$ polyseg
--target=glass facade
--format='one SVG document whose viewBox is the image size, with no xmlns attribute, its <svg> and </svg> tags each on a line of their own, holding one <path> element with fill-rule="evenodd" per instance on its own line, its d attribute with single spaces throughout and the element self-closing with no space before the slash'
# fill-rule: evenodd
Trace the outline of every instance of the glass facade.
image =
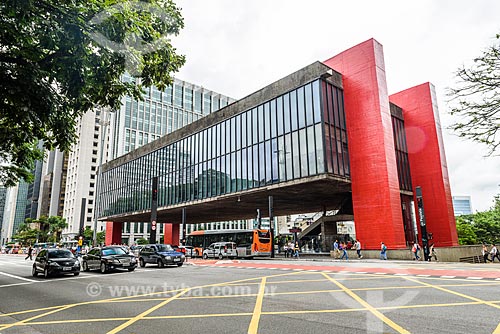
<svg viewBox="0 0 500 334">
<path fill-rule="evenodd" d="M 238 192 L 316 175 L 328 173 L 349 178 L 349 162 L 342 90 L 320 79 L 311 82 L 231 117 L 171 144 L 103 173 L 100 216 L 106 216 L 150 209 L 152 177 L 158 176 L 158 206 L 163 207 Z M 209 102 L 194 92 L 194 108 L 209 106 Z"/>
<path fill-rule="evenodd" d="M 412 191 L 412 184 L 411 179 L 407 145 L 405 132 L 404 125 L 404 121 L 398 117 L 392 116 L 392 124 L 394 140 L 394 145 L 395 149 L 399 183 L 401 190 Z"/>
</svg>

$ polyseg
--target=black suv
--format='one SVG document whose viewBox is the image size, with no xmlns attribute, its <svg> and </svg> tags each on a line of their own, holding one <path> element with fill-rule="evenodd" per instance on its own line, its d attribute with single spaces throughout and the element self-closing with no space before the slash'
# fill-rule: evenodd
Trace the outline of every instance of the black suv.
<svg viewBox="0 0 500 334">
<path fill-rule="evenodd" d="M 173 265 L 182 266 L 184 262 L 185 258 L 184 254 L 176 251 L 174 249 L 171 245 L 167 244 L 150 244 L 148 245 L 144 245 L 139 254 L 139 263 L 141 267 L 145 267 L 147 263 L 156 264 L 161 268 L 167 265 Z"/>
<path fill-rule="evenodd" d="M 44 249 L 37 255 L 32 268 L 32 274 L 34 277 L 38 276 L 38 273 L 42 273 L 45 278 L 55 274 L 73 274 L 78 277 L 80 270 L 80 263 L 71 251 L 67 249 L 59 249 L 56 248 L 52 249 Z"/>
</svg>

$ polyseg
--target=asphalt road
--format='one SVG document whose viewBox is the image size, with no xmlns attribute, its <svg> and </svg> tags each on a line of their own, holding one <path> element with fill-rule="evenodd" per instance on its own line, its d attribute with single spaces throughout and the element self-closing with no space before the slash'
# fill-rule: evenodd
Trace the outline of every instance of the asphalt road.
<svg viewBox="0 0 500 334">
<path fill-rule="evenodd" d="M 47 279 L 31 277 L 31 262 L 19 256 L 0 255 L 0 333 L 218 333 L 350 333 L 500 333 L 500 264 L 482 265 L 370 261 L 292 261 L 270 260 L 236 261 L 192 261 L 181 268 L 171 267 L 161 269 L 154 267 L 138 268 L 134 273 L 118 272 L 103 275 L 97 272 L 83 273 L 79 277 L 67 276 Z"/>
</svg>

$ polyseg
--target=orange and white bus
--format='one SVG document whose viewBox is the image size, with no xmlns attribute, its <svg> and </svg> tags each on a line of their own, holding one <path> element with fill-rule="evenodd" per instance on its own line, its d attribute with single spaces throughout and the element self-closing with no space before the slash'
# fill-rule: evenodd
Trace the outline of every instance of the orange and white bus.
<svg viewBox="0 0 500 334">
<path fill-rule="evenodd" d="M 269 230 L 256 229 L 252 230 L 206 230 L 194 231 L 188 235 L 186 245 L 192 247 L 192 257 L 199 257 L 203 255 L 203 250 L 213 243 L 220 242 L 232 242 L 236 243 L 237 257 L 243 258 L 262 257 L 271 256 L 271 240 Z"/>
</svg>

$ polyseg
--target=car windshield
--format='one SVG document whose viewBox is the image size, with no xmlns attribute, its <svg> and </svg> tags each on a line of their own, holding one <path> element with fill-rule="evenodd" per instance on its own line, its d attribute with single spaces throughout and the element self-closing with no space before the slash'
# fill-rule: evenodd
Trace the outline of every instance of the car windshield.
<svg viewBox="0 0 500 334">
<path fill-rule="evenodd" d="M 104 249 L 102 250 L 102 254 L 103 256 L 114 255 L 120 255 L 127 254 L 124 249 L 123 249 L 119 247 L 115 247 L 117 248 L 112 248 Z"/>
<path fill-rule="evenodd" d="M 75 256 L 68 250 L 53 250 L 48 253 L 48 257 L 51 258 L 72 258 Z"/>
<path fill-rule="evenodd" d="M 171 251 L 174 249 L 169 245 L 158 245 L 158 251 L 160 252 Z"/>
</svg>

